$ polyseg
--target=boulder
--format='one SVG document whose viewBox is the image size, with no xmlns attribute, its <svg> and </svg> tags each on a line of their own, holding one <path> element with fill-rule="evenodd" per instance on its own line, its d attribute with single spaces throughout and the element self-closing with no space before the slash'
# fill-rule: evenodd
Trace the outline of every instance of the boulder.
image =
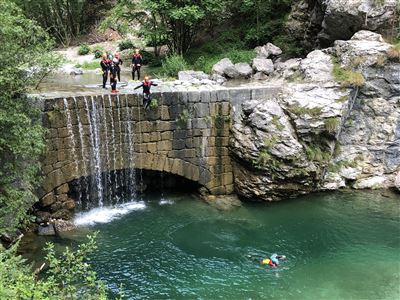
<svg viewBox="0 0 400 300">
<path fill-rule="evenodd" d="M 396 176 L 395 180 L 395 184 L 394 182 L 396 188 L 397 188 L 398 191 L 400 191 L 400 171 L 399 171 Z"/>
<path fill-rule="evenodd" d="M 55 228 L 54 228 L 53 224 L 50 223 L 46 225 L 39 225 L 38 230 L 38 235 L 43 236 L 55 236 L 56 234 Z"/>
<path fill-rule="evenodd" d="M 268 76 L 262 72 L 258 72 L 254 74 L 252 78 L 255 80 L 267 80 L 268 78 Z"/>
<path fill-rule="evenodd" d="M 65 209 L 60 209 L 56 211 L 50 216 L 55 219 L 60 219 L 67 220 L 71 219 L 71 212 L 69 210 Z"/>
<path fill-rule="evenodd" d="M 204 79 L 209 79 L 209 75 L 208 75 L 201 71 L 196 71 L 190 70 L 188 71 L 179 71 L 178 74 L 178 79 L 182 81 L 192 81 L 195 79 L 199 80 L 200 81 Z"/>
<path fill-rule="evenodd" d="M 300 65 L 300 69 L 303 74 L 307 80 L 315 82 L 328 82 L 333 81 L 332 71 L 333 65 L 331 56 L 327 54 L 320 50 L 316 50 L 309 53 L 305 59 L 301 60 Z"/>
<path fill-rule="evenodd" d="M 245 78 L 249 78 L 253 73 L 253 71 L 251 67 L 248 63 L 238 63 L 234 65 L 238 73 L 238 77 Z"/>
<path fill-rule="evenodd" d="M 212 68 L 212 73 L 220 75 L 225 76 L 232 78 L 236 78 L 238 75 L 238 73 L 233 63 L 232 62 L 229 58 L 224 58 L 215 64 Z"/>
<path fill-rule="evenodd" d="M 36 217 L 36 223 L 40 224 L 41 223 L 47 223 L 50 219 L 50 213 L 48 212 L 42 211 L 38 211 L 35 213 Z"/>
<path fill-rule="evenodd" d="M 261 72 L 267 75 L 272 74 L 274 71 L 274 67 L 273 63 L 271 59 L 261 58 L 254 58 L 252 62 L 252 66 L 254 71 L 257 72 Z"/>
<path fill-rule="evenodd" d="M 53 221 L 55 230 L 57 234 L 58 234 L 76 229 L 76 225 L 73 222 L 60 219 Z"/>
<path fill-rule="evenodd" d="M 277 56 L 281 54 L 282 54 L 282 50 L 278 47 L 271 43 L 267 43 L 267 44 L 263 46 L 259 46 L 254 49 L 256 51 L 258 59 L 259 58 L 268 58 L 272 56 Z"/>
<path fill-rule="evenodd" d="M 211 76 L 211 80 L 212 80 L 218 84 L 223 84 L 226 80 L 226 78 L 218 74 L 212 74 Z"/>
<path fill-rule="evenodd" d="M 335 40 L 348 40 L 355 33 L 360 30 L 369 30 L 387 35 L 391 34 L 392 27 L 396 20 L 396 10 L 397 0 L 384 0 L 380 1 L 362 0 L 350 0 L 346 1 L 334 0 L 319 0 L 313 1 L 303 0 L 299 0 L 292 6 L 292 10 L 288 17 L 286 24 L 286 30 L 289 35 L 307 50 L 310 50 L 318 46 L 327 47 L 331 46 Z"/>
<path fill-rule="evenodd" d="M 353 186 L 353 188 L 358 189 L 375 189 L 386 188 L 387 186 L 385 185 L 386 179 L 384 176 L 373 176 L 373 177 L 361 179 L 356 181 L 356 182 Z"/>
<path fill-rule="evenodd" d="M 56 202 L 56 198 L 53 192 L 50 193 L 41 198 L 39 202 L 42 207 L 46 207 L 51 205 Z"/>
</svg>

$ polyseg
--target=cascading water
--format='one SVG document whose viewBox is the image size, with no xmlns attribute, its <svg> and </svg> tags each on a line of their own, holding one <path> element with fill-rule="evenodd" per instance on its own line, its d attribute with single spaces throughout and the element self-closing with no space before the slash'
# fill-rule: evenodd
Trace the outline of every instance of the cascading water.
<svg viewBox="0 0 400 300">
<path fill-rule="evenodd" d="M 134 139 L 132 109 L 129 105 L 128 98 L 122 99 L 118 96 L 114 99 L 110 97 L 92 97 L 83 97 L 83 109 L 79 107 L 77 98 L 72 98 L 76 112 L 77 131 L 80 133 L 74 135 L 67 98 L 64 102 L 68 125 L 69 135 L 73 141 L 73 151 L 71 160 L 75 161 L 77 168 L 80 161 L 77 156 L 78 151 L 83 163 L 82 167 L 86 176 L 77 179 L 74 188 L 75 194 L 79 201 L 79 207 L 82 212 L 76 215 L 76 224 L 90 224 L 94 222 L 103 222 L 117 215 L 123 214 L 132 209 L 143 208 L 144 203 L 133 202 L 136 198 L 136 187 Z M 88 127 L 85 132 L 84 123 Z M 80 145 L 80 150 L 75 146 Z M 90 161 L 85 161 L 88 156 Z M 110 207 L 113 203 L 117 206 Z M 119 170 L 122 165 L 124 169 Z M 116 105 L 112 102 L 116 100 Z"/>
</svg>

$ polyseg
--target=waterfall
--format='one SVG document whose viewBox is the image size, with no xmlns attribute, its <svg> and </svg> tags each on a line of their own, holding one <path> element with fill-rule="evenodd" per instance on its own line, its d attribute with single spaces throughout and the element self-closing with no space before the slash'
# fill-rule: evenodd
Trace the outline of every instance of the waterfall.
<svg viewBox="0 0 400 300">
<path fill-rule="evenodd" d="M 104 124 L 103 125 L 105 136 L 105 157 L 106 157 L 105 161 L 106 169 L 110 170 L 111 167 L 109 149 L 109 141 L 107 121 L 107 114 L 104 96 L 102 96 L 102 104 L 101 109 L 99 108 L 100 123 Z M 106 195 L 108 202 L 111 202 L 111 190 L 112 183 L 111 176 L 111 172 L 107 172 L 107 176 L 105 184 L 105 189 Z"/>
<path fill-rule="evenodd" d="M 92 111 L 90 111 L 87 101 L 86 96 L 84 99 L 86 108 L 88 112 L 88 119 L 90 131 L 90 140 L 91 138 L 93 152 L 91 156 L 91 164 L 93 167 L 94 181 L 95 183 L 98 202 L 98 206 L 103 206 L 103 189 L 104 191 L 102 180 L 102 171 L 100 151 L 99 126 L 98 126 L 96 102 L 94 100 L 92 95 L 91 100 Z"/>
<path fill-rule="evenodd" d="M 71 148 L 72 159 L 69 160 L 74 164 L 75 168 L 75 172 L 78 174 L 79 173 L 78 168 L 78 161 L 76 153 L 76 146 L 71 117 L 71 113 L 68 106 L 68 102 L 66 98 L 65 99 L 64 97 L 63 102 L 65 108 L 67 120 L 67 124 L 68 136 L 70 136 L 72 149 Z M 81 201 L 81 192 L 79 192 L 78 201 L 79 204 Z"/>
<path fill-rule="evenodd" d="M 119 156 L 120 161 L 120 165 L 124 166 L 124 157 L 123 153 L 124 153 L 122 149 L 123 149 L 123 139 L 121 121 L 122 123 L 121 112 L 121 108 L 120 110 L 121 103 L 119 95 L 117 95 L 117 108 L 118 124 L 120 149 L 119 150 L 120 158 Z M 116 173 L 116 179 L 115 178 L 116 185 L 116 189 L 118 192 L 121 185 L 122 187 L 124 182 L 123 178 L 120 173 Z M 117 196 L 117 202 L 119 202 L 119 196 Z M 117 174 L 119 174 L 119 178 L 117 177 L 118 175 Z"/>
<path fill-rule="evenodd" d="M 115 175 L 116 173 L 116 142 L 115 133 L 114 122 L 113 109 L 111 97 L 109 94 L 108 99 L 108 100 L 110 108 L 111 124 L 110 122 L 111 129 L 111 133 L 112 153 L 112 161 L 113 165 L 112 167 L 112 171 L 114 175 L 114 180 L 112 183 L 111 187 L 115 187 L 117 184 L 117 179 Z M 111 176 L 111 171 L 109 168 L 109 173 Z M 111 188 L 111 190 L 117 190 L 116 188 L 114 189 Z"/>
<path fill-rule="evenodd" d="M 129 163 L 128 174 L 129 181 L 128 182 L 128 196 L 130 200 L 136 198 L 136 193 L 135 184 L 136 180 L 133 156 L 134 158 L 134 152 L 132 138 L 131 113 L 129 107 L 128 99 L 126 95 L 125 101 L 126 102 L 127 118 L 127 123 L 128 141 L 128 145 L 129 149 L 128 153 L 129 155 L 128 159 Z"/>
<path fill-rule="evenodd" d="M 73 97 L 74 105 L 76 112 L 76 116 L 78 125 L 79 139 L 80 143 L 81 155 L 83 167 L 85 173 L 85 175 L 87 171 L 86 158 L 84 152 L 84 147 L 85 147 L 84 143 L 83 134 L 83 129 L 81 120 L 77 103 L 76 97 Z M 82 190 L 81 192 L 82 186 L 82 181 L 83 180 L 79 179 L 79 195 L 78 204 L 81 204 L 82 196 Z M 87 196 L 88 192 L 88 186 L 85 181 L 85 193 Z"/>
</svg>

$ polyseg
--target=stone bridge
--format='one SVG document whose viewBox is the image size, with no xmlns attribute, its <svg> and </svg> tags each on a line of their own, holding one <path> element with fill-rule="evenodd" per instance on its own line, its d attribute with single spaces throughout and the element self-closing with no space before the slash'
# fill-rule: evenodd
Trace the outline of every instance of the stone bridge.
<svg viewBox="0 0 400 300">
<path fill-rule="evenodd" d="M 115 95 L 95 95 L 48 97 L 44 99 L 43 111 L 43 123 L 47 130 L 46 136 L 47 152 L 43 160 L 43 182 L 38 192 L 41 206 L 53 211 L 73 209 L 74 205 L 71 195 L 72 183 L 82 183 L 86 177 L 91 184 L 90 191 L 100 203 L 107 197 L 106 192 L 111 189 L 117 189 L 124 185 L 131 185 L 130 191 L 134 192 L 135 169 L 161 171 L 178 175 L 198 183 L 213 195 L 229 194 L 234 191 L 234 176 L 228 147 L 229 143 L 230 128 L 244 101 L 252 99 L 267 99 L 276 95 L 279 91 L 278 87 L 253 86 L 230 88 L 219 87 L 205 90 L 183 91 L 162 91 L 153 93 L 153 99 L 157 100 L 150 109 L 144 111 L 140 94 L 134 93 Z"/>
</svg>

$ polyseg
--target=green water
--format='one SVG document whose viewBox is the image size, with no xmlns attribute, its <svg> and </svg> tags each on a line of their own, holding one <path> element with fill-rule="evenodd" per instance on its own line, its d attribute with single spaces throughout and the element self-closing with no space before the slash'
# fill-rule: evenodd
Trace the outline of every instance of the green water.
<svg viewBox="0 0 400 300">
<path fill-rule="evenodd" d="M 98 274 L 115 293 L 123 283 L 126 297 L 130 299 L 400 299 L 400 200 L 397 195 L 387 199 L 378 193 L 364 192 L 338 192 L 325 194 L 317 194 L 290 201 L 268 204 L 246 204 L 241 208 L 227 212 L 220 212 L 204 203 L 189 196 L 165 196 L 166 201 L 161 202 L 158 196 L 147 197 L 142 207 L 106 223 L 82 227 L 81 231 L 68 237 L 80 241 L 84 232 L 95 230 L 100 230 L 98 241 L 99 249 L 92 261 Z M 275 252 L 288 256 L 278 269 L 272 269 L 261 265 L 246 256 L 262 258 Z"/>
</svg>

